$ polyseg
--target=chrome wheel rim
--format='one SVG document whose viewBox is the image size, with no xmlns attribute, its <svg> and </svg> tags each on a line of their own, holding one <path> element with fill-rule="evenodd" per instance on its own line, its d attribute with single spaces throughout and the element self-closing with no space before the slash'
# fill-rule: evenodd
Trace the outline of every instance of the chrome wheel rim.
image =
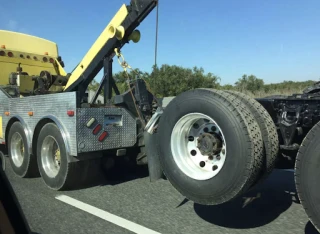
<svg viewBox="0 0 320 234">
<path fill-rule="evenodd" d="M 60 149 L 57 142 L 56 141 L 53 136 L 47 136 L 44 140 L 42 144 L 41 151 L 41 160 L 42 166 L 45 172 L 49 177 L 53 178 L 59 173 L 61 161 L 60 153 Z"/>
<path fill-rule="evenodd" d="M 17 132 L 15 132 L 12 136 L 11 141 L 11 145 L 10 147 L 12 160 L 15 166 L 20 167 L 23 163 L 25 150 L 22 136 Z"/>
<path fill-rule="evenodd" d="M 213 119 L 206 115 L 199 113 L 191 113 L 184 116 L 178 120 L 173 129 L 171 136 L 171 149 L 174 161 L 182 172 L 188 176 L 196 180 L 207 180 L 216 176 L 221 171 L 226 159 L 226 140 L 220 127 Z M 211 142 L 213 146 L 210 146 Z"/>
</svg>

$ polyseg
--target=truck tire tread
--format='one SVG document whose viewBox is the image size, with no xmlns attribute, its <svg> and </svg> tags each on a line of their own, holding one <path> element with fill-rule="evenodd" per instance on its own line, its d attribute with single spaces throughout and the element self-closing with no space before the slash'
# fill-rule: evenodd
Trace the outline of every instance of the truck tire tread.
<svg viewBox="0 0 320 234">
<path fill-rule="evenodd" d="M 302 142 L 297 154 L 295 166 L 295 183 L 298 196 L 301 203 L 310 221 L 314 226 L 320 233 L 320 205 L 318 202 L 320 198 L 320 190 L 317 182 L 320 175 L 318 166 L 320 163 L 320 158 L 318 154 L 320 147 L 320 122 L 318 122 L 308 133 Z"/>
<path fill-rule="evenodd" d="M 242 101 L 244 100 L 239 100 L 236 96 L 230 93 L 223 91 L 211 89 L 207 89 L 216 92 L 224 98 L 235 106 L 242 117 L 246 123 L 246 127 L 248 128 L 250 137 L 252 139 L 253 147 L 253 156 L 255 159 L 254 165 L 254 169 L 250 178 L 250 182 L 247 184 L 250 188 L 255 185 L 259 178 L 260 173 L 263 168 L 264 159 L 263 142 L 263 138 L 261 130 L 253 111 L 251 108 L 247 108 L 247 105 Z"/>
<path fill-rule="evenodd" d="M 250 109 L 254 116 L 261 130 L 264 144 L 265 159 L 265 163 L 260 181 L 263 181 L 273 170 L 275 166 L 278 157 L 279 147 L 279 141 L 276 127 L 270 115 L 262 105 L 254 99 L 247 95 L 236 91 L 226 91 L 232 94 L 241 99 L 242 102 Z"/>
</svg>

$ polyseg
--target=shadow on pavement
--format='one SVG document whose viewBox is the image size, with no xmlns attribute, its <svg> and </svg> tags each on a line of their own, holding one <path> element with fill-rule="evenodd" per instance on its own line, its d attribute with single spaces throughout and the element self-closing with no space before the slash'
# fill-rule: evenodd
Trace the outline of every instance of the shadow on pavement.
<svg viewBox="0 0 320 234">
<path fill-rule="evenodd" d="M 296 199 L 295 192 L 294 177 L 293 172 L 276 170 L 264 183 L 260 184 L 255 188 L 243 196 L 225 204 L 214 206 L 207 206 L 196 204 L 194 206 L 194 210 L 200 217 L 208 222 L 222 227 L 238 229 L 256 228 L 267 224 L 276 219 L 281 213 L 285 211 L 291 206 L 292 202 L 298 202 Z"/>
<path fill-rule="evenodd" d="M 319 233 L 311 222 L 309 221 L 306 225 L 305 230 L 305 234 L 319 234 Z"/>
<path fill-rule="evenodd" d="M 120 164 L 115 166 L 115 167 L 104 173 L 104 180 L 103 185 L 115 185 L 134 180 L 141 178 L 144 178 L 149 176 L 149 174 L 148 169 L 146 165 L 140 166 L 131 164 L 121 163 Z"/>
<path fill-rule="evenodd" d="M 115 185 L 146 177 L 149 176 L 147 165 L 139 166 L 129 161 L 127 161 L 123 158 L 119 158 L 113 168 L 106 170 L 100 168 L 92 169 L 98 171 L 94 172 L 91 172 L 92 178 L 87 178 L 87 180 L 82 182 L 77 185 L 77 187 L 71 190 L 76 190 L 87 189 L 92 187 L 110 185 Z"/>
<path fill-rule="evenodd" d="M 99 162 L 96 162 L 89 165 L 89 167 L 82 171 L 83 173 L 77 179 L 77 181 L 72 188 L 67 188 L 63 191 L 74 191 L 79 190 L 86 189 L 98 186 L 111 185 L 115 185 L 137 179 L 142 178 L 148 177 L 149 175 L 148 169 L 146 165 L 140 166 L 128 161 L 123 158 L 118 158 L 117 162 L 113 168 L 106 171 L 99 166 Z M 9 172 L 19 179 L 13 172 L 9 162 L 9 160 L 6 156 L 5 162 L 6 160 L 6 166 L 5 170 L 9 173 Z M 35 178 L 23 178 L 24 181 L 29 182 L 41 180 L 43 179 L 40 176 Z M 95 164 L 98 163 L 98 165 Z"/>
</svg>

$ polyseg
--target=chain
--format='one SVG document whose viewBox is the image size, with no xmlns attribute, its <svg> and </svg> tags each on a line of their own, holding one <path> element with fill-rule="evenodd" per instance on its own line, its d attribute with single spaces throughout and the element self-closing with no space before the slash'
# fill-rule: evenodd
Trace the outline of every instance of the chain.
<svg viewBox="0 0 320 234">
<path fill-rule="evenodd" d="M 123 68 L 128 79 L 129 86 L 131 82 L 131 81 L 130 77 L 128 73 L 127 69 L 130 69 L 137 77 L 137 79 L 139 79 L 143 80 L 146 85 L 148 91 L 152 94 L 154 101 L 157 105 L 159 104 L 158 101 L 152 91 L 148 83 L 145 79 L 141 78 L 139 74 L 126 62 L 122 53 L 120 52 L 119 52 L 118 48 L 115 48 L 114 50 L 116 55 L 118 59 L 118 62 L 122 68 Z"/>
<path fill-rule="evenodd" d="M 126 62 L 124 57 L 122 53 L 117 49 L 119 48 L 115 48 L 114 50 L 116 55 L 118 59 L 118 62 L 122 68 L 123 68 L 125 72 L 127 72 L 127 68 L 131 69 L 132 70 L 133 70 L 131 66 Z"/>
<path fill-rule="evenodd" d="M 129 75 L 127 69 L 130 69 L 137 77 L 137 79 L 139 79 L 143 80 L 146 85 L 147 89 L 152 95 L 157 104 L 158 103 L 156 98 L 155 97 L 155 96 L 151 90 L 151 89 L 148 83 L 145 79 L 141 78 L 139 74 L 126 62 L 122 53 L 120 52 L 119 52 L 118 48 L 115 48 L 114 50 L 116 55 L 118 58 L 118 62 L 120 65 L 124 70 L 127 77 L 129 81 L 129 85 L 131 82 L 131 80 Z"/>
<path fill-rule="evenodd" d="M 140 111 L 136 103 L 137 103 L 137 101 L 133 94 L 132 90 L 130 86 L 131 80 L 129 75 L 127 69 L 131 69 L 132 71 L 136 73 L 132 67 L 126 62 L 122 53 L 120 52 L 119 52 L 118 48 L 115 48 L 114 51 L 118 59 L 118 62 L 123 69 L 127 77 L 127 80 L 129 87 L 130 92 L 134 102 L 135 108 L 139 116 L 139 118 L 144 127 L 146 126 L 146 125 L 145 121 L 141 115 Z"/>
</svg>

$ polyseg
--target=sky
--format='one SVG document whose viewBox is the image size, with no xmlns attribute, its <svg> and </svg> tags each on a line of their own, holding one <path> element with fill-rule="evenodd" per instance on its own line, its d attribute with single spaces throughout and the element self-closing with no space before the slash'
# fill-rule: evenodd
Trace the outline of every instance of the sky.
<svg viewBox="0 0 320 234">
<path fill-rule="evenodd" d="M 250 0 L 199 0 L 195 1 L 187 0 L 159 0 L 159 9 L 158 54 L 157 59 L 158 67 L 163 64 L 176 65 L 191 68 L 195 66 L 203 68 L 206 73 L 211 72 L 221 78 L 221 84 L 233 84 L 244 74 L 253 74 L 262 79 L 267 83 L 275 83 L 287 80 L 299 81 L 320 79 L 319 63 L 320 59 L 320 0 L 270 0 L 266 1 Z M 123 4 L 129 4 L 130 0 L 96 0 L 88 1 L 82 0 L 56 1 L 34 0 L 30 1 L 12 0 L 0 0 L 0 29 L 22 32 L 47 39 L 56 42 L 59 48 L 59 52 L 65 63 L 67 72 L 71 72 L 107 25 L 111 19 Z M 150 72 L 154 63 L 155 47 L 156 9 L 154 9 L 138 28 L 141 32 L 141 40 L 138 44 L 131 43 L 124 46 L 122 52 L 127 62 L 134 68 Z M 114 72 L 120 71 L 121 68 L 115 59 Z M 95 79 L 101 80 L 101 72 Z"/>
</svg>

